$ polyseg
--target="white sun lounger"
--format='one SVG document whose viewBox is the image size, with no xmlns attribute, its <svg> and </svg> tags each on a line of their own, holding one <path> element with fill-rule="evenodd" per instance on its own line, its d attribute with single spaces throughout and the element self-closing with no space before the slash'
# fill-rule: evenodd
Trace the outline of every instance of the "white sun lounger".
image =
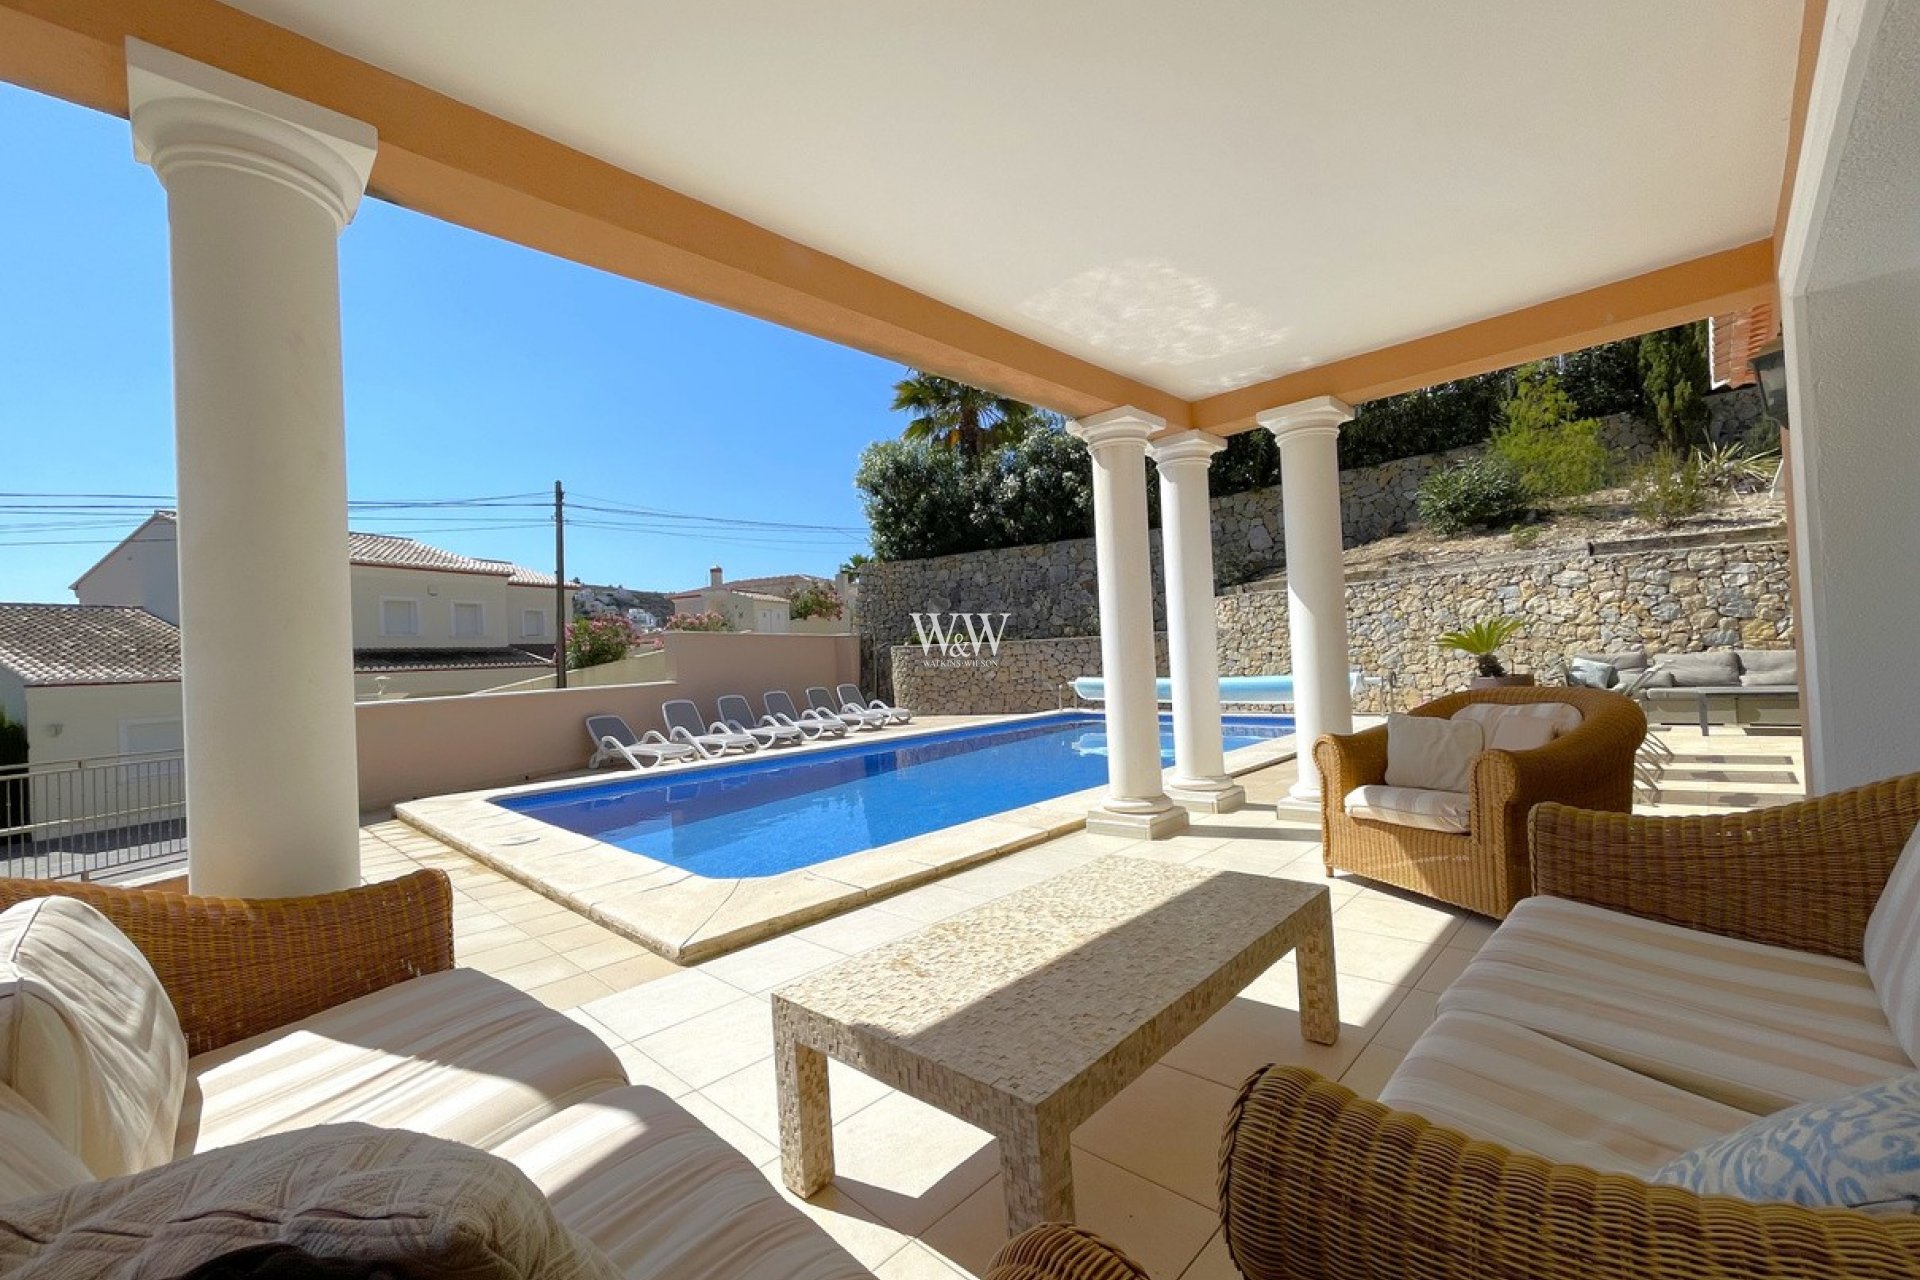
<svg viewBox="0 0 1920 1280">
<path fill-rule="evenodd" d="M 784 690 L 768 690 L 763 695 L 763 704 L 768 718 L 773 722 L 798 728 L 808 740 L 824 736 L 841 737 L 846 735 L 851 726 L 837 715 L 812 708 L 801 710 L 797 708 L 790 694 Z"/>
<path fill-rule="evenodd" d="M 908 710 L 892 706 L 877 698 L 867 700 L 858 687 L 850 683 L 842 683 L 837 688 L 838 696 L 849 705 L 883 713 L 893 723 L 905 724 L 912 720 L 913 713 Z"/>
<path fill-rule="evenodd" d="M 803 739 L 803 732 L 796 726 L 783 725 L 766 716 L 755 722 L 750 704 L 743 695 L 721 695 L 716 702 L 721 724 L 733 731 L 748 734 L 763 748 L 779 745 L 798 745 Z"/>
<path fill-rule="evenodd" d="M 812 686 L 805 690 L 811 708 L 824 714 L 833 715 L 857 728 L 878 729 L 891 722 L 888 715 L 849 703 L 836 703 L 833 695 L 823 686 Z"/>
<path fill-rule="evenodd" d="M 692 759 L 697 755 L 696 749 L 688 744 L 670 741 L 655 729 L 637 737 L 621 716 L 614 714 L 588 716 L 585 721 L 586 729 L 595 749 L 587 767 L 594 768 L 621 760 L 637 770 L 662 762 Z"/>
<path fill-rule="evenodd" d="M 704 758 L 715 758 L 734 750 L 751 753 L 760 745 L 750 734 L 734 731 L 720 723 L 704 724 L 695 703 L 685 699 L 675 699 L 662 703 L 662 715 L 668 726 L 668 736 L 675 742 L 690 745 Z"/>
</svg>

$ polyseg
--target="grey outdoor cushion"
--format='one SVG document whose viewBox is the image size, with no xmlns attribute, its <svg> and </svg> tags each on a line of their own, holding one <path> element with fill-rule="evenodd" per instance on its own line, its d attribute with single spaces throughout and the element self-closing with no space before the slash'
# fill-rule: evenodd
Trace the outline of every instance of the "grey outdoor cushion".
<svg viewBox="0 0 1920 1280">
<path fill-rule="evenodd" d="M 1596 659 L 1584 657 L 1575 657 L 1569 666 L 1569 684 L 1576 686 L 1604 689 L 1612 688 L 1618 678 L 1617 668 L 1609 663 Z"/>
<path fill-rule="evenodd" d="M 1797 684 L 1797 653 L 1793 650 L 1764 650 L 1740 649 L 1735 651 L 1741 670 L 1740 683 L 1744 686 L 1792 686 Z"/>
<path fill-rule="evenodd" d="M 1704 652 L 1662 655 L 1655 663 L 1653 669 L 1670 674 L 1676 687 L 1720 687 L 1737 686 L 1740 682 L 1739 663 L 1731 649 Z"/>
<path fill-rule="evenodd" d="M 1628 673 L 1645 670 L 1648 666 L 1648 657 L 1645 650 L 1633 650 L 1609 654 L 1582 653 L 1575 655 L 1575 662 L 1585 661 L 1610 666 L 1623 676 Z"/>
</svg>

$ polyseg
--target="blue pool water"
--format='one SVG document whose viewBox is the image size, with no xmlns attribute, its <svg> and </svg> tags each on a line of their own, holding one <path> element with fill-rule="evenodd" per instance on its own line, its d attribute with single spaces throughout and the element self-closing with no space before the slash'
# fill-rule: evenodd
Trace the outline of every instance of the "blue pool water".
<svg viewBox="0 0 1920 1280">
<path fill-rule="evenodd" d="M 961 729 L 909 739 L 878 737 L 833 749 L 794 755 L 760 753 L 727 766 L 676 775 L 633 776 L 589 787 L 503 798 L 493 802 L 520 813 L 711 878 L 756 877 L 777 874 L 1102 784 L 1107 776 L 1104 724 L 1095 714 L 1073 714 L 1014 724 Z M 1223 727 L 1228 751 L 1292 733 L 1291 716 L 1227 716 Z M 1172 764 L 1171 723 L 1162 718 L 1162 763 Z"/>
</svg>

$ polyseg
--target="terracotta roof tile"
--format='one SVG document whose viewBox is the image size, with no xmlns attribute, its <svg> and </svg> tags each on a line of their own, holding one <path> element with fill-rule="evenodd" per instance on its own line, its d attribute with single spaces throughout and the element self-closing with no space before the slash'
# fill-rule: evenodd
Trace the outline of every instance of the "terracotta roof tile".
<svg viewBox="0 0 1920 1280">
<path fill-rule="evenodd" d="M 551 668 L 551 660 L 520 649 L 496 647 L 492 648 L 437 649 L 431 648 L 359 649 L 354 650 L 354 670 L 361 674 L 423 670 L 496 668 Z"/>
</svg>

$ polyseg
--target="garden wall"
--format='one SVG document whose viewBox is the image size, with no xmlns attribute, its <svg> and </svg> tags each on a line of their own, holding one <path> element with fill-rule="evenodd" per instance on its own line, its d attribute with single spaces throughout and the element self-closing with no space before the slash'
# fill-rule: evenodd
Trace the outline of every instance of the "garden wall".
<svg viewBox="0 0 1920 1280">
<path fill-rule="evenodd" d="M 1511 666 L 1549 681 L 1562 680 L 1565 661 L 1575 652 L 1645 647 L 1662 653 L 1725 646 L 1784 649 L 1792 645 L 1787 549 L 1777 530 L 1761 531 L 1767 541 L 1735 542 L 1717 534 L 1712 545 L 1693 545 L 1699 536 L 1649 538 L 1603 554 L 1504 557 L 1463 570 L 1401 572 L 1348 582 L 1350 639 L 1357 668 L 1380 682 L 1363 687 L 1355 706 L 1364 712 L 1403 708 L 1462 685 L 1471 673 L 1471 660 L 1436 648 L 1435 636 L 1491 614 L 1513 614 L 1526 620 L 1525 630 L 1503 651 Z M 889 656 L 899 702 L 929 713 L 1013 713 L 1054 709 L 1071 679 L 1100 670 L 1097 636 L 1003 642 L 995 663 L 927 659 L 916 645 L 895 646 Z M 1216 601 L 1222 674 L 1265 674 L 1290 670 L 1285 584 L 1264 583 L 1261 590 L 1230 592 Z M 1157 670 L 1168 671 L 1162 637 Z"/>
</svg>

